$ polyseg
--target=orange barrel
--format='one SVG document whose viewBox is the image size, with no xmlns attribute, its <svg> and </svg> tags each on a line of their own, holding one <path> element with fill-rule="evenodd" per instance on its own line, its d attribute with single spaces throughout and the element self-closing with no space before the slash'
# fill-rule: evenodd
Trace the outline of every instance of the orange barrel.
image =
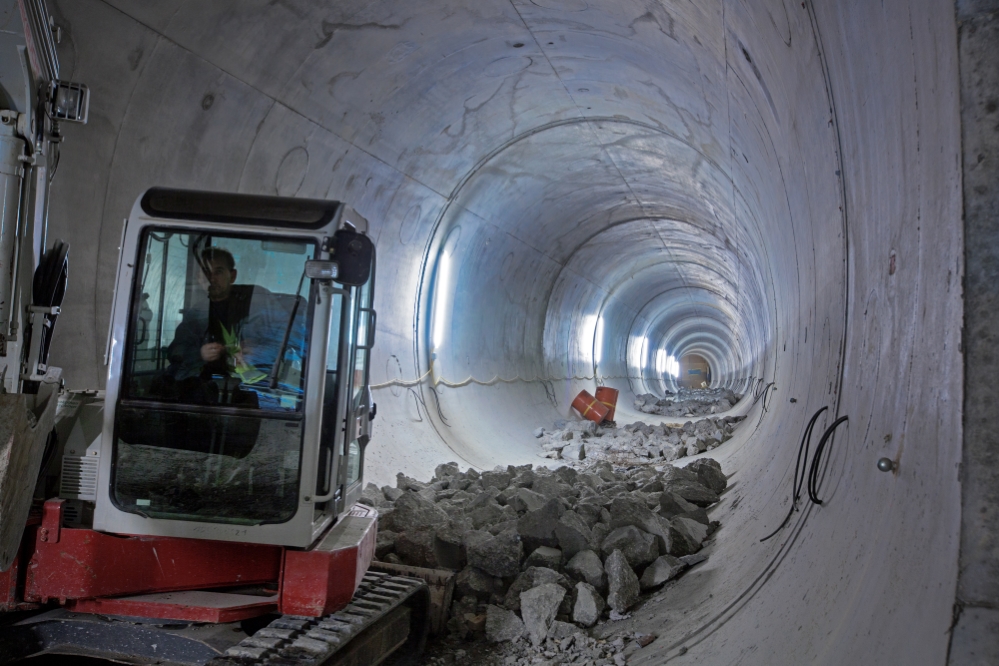
<svg viewBox="0 0 999 666">
<path fill-rule="evenodd" d="M 596 389 L 595 398 L 608 408 L 608 413 L 604 420 L 613 422 L 619 393 L 618 390 L 610 387 L 602 386 Z"/>
<path fill-rule="evenodd" d="M 583 389 L 572 402 L 572 407 L 584 418 L 595 422 L 599 424 L 607 417 L 608 411 L 607 407 L 588 392 Z"/>
</svg>

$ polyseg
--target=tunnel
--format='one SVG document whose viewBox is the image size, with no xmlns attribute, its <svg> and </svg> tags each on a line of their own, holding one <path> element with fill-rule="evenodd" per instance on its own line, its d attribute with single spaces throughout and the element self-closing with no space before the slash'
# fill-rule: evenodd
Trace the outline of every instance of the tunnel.
<svg viewBox="0 0 999 666">
<path fill-rule="evenodd" d="M 639 664 L 946 664 L 955 620 L 962 513 L 963 300 L 962 153 L 958 22 L 953 4 L 940 2 L 502 0 L 401 2 L 50 0 L 61 35 L 63 77 L 87 83 L 92 95 L 89 125 L 68 128 L 53 189 L 49 236 L 71 242 L 72 283 L 51 354 L 73 389 L 105 386 L 103 363 L 123 219 L 145 189 L 160 186 L 341 200 L 368 218 L 378 254 L 376 343 L 371 372 L 378 415 L 365 457 L 365 479 L 391 485 L 398 471 L 426 479 L 446 460 L 477 469 L 540 462 L 533 430 L 575 416 L 569 404 L 578 392 L 605 385 L 620 390 L 619 421 L 639 420 L 633 397 L 678 389 L 665 361 L 698 353 L 711 367 L 711 384 L 745 395 L 736 410 L 749 416 L 734 438 L 712 453 L 729 476 L 729 488 L 714 515 L 724 525 L 705 569 L 671 590 L 667 603 L 631 618 L 636 627 L 654 628 L 660 639 L 633 658 Z M 786 516 L 798 443 L 808 418 L 823 406 L 820 428 L 846 415 L 822 464 L 819 505 L 806 504 L 775 538 L 760 543 Z M 876 468 L 879 457 L 894 461 L 890 474 Z"/>
</svg>

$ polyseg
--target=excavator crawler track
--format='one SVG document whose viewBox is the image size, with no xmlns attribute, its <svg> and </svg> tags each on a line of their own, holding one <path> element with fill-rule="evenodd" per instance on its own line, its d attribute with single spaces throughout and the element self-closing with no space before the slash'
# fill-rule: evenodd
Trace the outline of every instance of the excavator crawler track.
<svg viewBox="0 0 999 666">
<path fill-rule="evenodd" d="M 318 618 L 285 615 L 278 618 L 228 650 L 226 654 L 209 662 L 209 666 L 320 666 L 401 663 L 396 653 L 401 645 L 408 645 L 402 657 L 415 657 L 422 651 L 429 625 L 427 584 L 422 580 L 369 571 L 364 577 L 351 602 L 340 611 Z"/>
</svg>

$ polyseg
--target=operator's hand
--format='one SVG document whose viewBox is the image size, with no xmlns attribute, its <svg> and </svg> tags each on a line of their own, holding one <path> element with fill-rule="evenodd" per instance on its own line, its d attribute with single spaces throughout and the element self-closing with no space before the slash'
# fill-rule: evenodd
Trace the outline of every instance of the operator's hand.
<svg viewBox="0 0 999 666">
<path fill-rule="evenodd" d="M 216 361 L 222 357 L 224 352 L 224 346 L 220 343 L 214 342 L 204 344 L 201 348 L 201 357 L 206 362 Z"/>
</svg>

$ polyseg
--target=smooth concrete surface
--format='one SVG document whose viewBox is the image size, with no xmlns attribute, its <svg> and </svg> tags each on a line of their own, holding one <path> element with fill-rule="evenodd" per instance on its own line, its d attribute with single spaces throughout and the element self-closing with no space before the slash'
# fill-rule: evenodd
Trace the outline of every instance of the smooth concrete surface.
<svg viewBox="0 0 999 666">
<path fill-rule="evenodd" d="M 379 412 L 365 474 L 382 484 L 399 471 L 425 479 L 446 459 L 479 466 L 539 461 L 532 429 L 570 415 L 571 398 L 597 381 L 621 389 L 621 400 L 674 385 L 658 371 L 661 354 L 702 353 L 712 365 L 715 383 L 743 392 L 760 380 L 775 384 L 765 416 L 755 404 L 739 436 L 716 451 L 733 484 L 715 515 L 724 522 L 710 561 L 671 592 L 669 611 L 632 621 L 661 627 L 661 638 L 638 655 L 639 663 L 842 664 L 945 664 L 957 578 L 960 519 L 963 240 L 957 31 L 953 4 L 927 0 L 863 2 L 585 0 L 361 1 L 318 3 L 301 0 L 51 0 L 65 37 L 60 51 L 65 76 L 92 87 L 91 124 L 68 129 L 53 201 L 50 235 L 72 242 L 73 279 L 52 354 L 73 387 L 103 385 L 103 355 L 121 221 L 140 192 L 155 185 L 343 199 L 370 220 L 380 259 L 376 300 L 379 316 L 372 382 L 427 380 L 377 389 Z M 828 404 L 820 426 L 847 414 L 821 470 L 821 506 L 805 505 L 778 537 L 759 543 L 785 516 L 799 437 L 812 412 Z M 894 474 L 876 470 L 881 455 L 899 462 Z"/>
</svg>

